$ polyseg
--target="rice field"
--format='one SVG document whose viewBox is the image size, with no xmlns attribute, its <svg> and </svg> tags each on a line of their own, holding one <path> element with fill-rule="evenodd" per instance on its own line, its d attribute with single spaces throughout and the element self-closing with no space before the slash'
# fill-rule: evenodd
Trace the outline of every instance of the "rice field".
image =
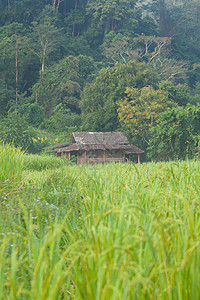
<svg viewBox="0 0 200 300">
<path fill-rule="evenodd" d="M 42 157 L 34 156 L 28 156 L 8 146 L 2 145 L 0 149 L 0 169 L 1 173 L 0 198 L 0 299 L 87 299 L 91 300 L 138 299 L 200 299 L 200 161 L 189 161 L 162 163 L 150 163 L 138 165 L 129 163 L 88 166 L 70 165 L 57 158 Z"/>
</svg>

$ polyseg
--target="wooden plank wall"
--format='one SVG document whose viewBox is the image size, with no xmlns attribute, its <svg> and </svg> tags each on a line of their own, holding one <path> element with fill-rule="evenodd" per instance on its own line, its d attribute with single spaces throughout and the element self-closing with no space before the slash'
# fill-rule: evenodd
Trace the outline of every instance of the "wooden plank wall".
<svg viewBox="0 0 200 300">
<path fill-rule="evenodd" d="M 84 163 L 93 164 L 103 163 L 114 162 L 124 162 L 125 160 L 125 156 L 122 150 L 118 150 L 114 153 L 110 154 L 109 151 L 103 150 L 97 150 L 95 155 L 94 151 L 92 154 L 90 151 L 80 151 L 77 155 L 77 164 L 86 164 Z"/>
</svg>

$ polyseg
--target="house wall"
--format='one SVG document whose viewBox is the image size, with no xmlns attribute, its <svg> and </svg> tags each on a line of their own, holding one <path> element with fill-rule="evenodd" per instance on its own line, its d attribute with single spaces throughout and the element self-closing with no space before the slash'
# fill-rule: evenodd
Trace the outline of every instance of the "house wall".
<svg viewBox="0 0 200 300">
<path fill-rule="evenodd" d="M 86 164 L 84 163 L 93 164 L 103 163 L 114 162 L 124 162 L 125 160 L 125 156 L 122 150 L 91 150 L 87 151 L 79 151 L 77 155 L 77 164 Z"/>
<path fill-rule="evenodd" d="M 77 154 L 77 164 L 83 164 L 87 163 L 87 152 L 85 151 L 78 151 Z"/>
<path fill-rule="evenodd" d="M 105 162 L 124 162 L 125 160 L 125 155 L 123 151 L 124 150 L 119 149 L 119 151 L 117 148 L 116 150 L 106 151 L 105 150 L 106 154 Z"/>
<path fill-rule="evenodd" d="M 70 152 L 65 152 L 63 154 L 62 152 L 62 156 L 66 159 L 69 159 L 70 161 Z"/>
<path fill-rule="evenodd" d="M 67 159 L 71 160 L 70 159 L 70 152 L 63 152 L 61 153 L 62 152 L 56 154 L 57 157 L 61 157 Z"/>
</svg>

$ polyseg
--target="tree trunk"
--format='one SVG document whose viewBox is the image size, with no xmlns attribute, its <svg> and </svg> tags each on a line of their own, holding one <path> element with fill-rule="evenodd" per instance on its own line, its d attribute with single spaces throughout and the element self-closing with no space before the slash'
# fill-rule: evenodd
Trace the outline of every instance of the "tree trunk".
<svg viewBox="0 0 200 300">
<path fill-rule="evenodd" d="M 46 45 L 43 50 L 42 63 L 42 73 L 44 73 L 45 69 L 45 64 L 46 50 Z"/>
<path fill-rule="evenodd" d="M 44 62 L 45 60 L 43 56 L 42 67 L 42 73 L 44 73 L 45 67 L 45 63 Z"/>
<path fill-rule="evenodd" d="M 37 89 L 35 94 L 36 98 L 36 104 L 38 104 L 38 93 Z"/>
<path fill-rule="evenodd" d="M 8 11 L 10 11 L 10 0 L 8 0 Z"/>
<path fill-rule="evenodd" d="M 169 17 L 169 15 L 167 11 L 166 4 L 165 0 L 160 0 L 159 3 L 159 24 L 160 36 L 166 37 L 164 36 L 169 36 L 170 29 L 170 25 L 171 21 Z"/>
<path fill-rule="evenodd" d="M 16 79 L 15 77 L 16 83 L 16 104 L 18 104 L 18 45 L 17 36 L 15 32 L 15 67 Z"/>
<path fill-rule="evenodd" d="M 114 19 L 112 17 L 112 23 L 111 28 L 113 32 L 115 27 L 114 24 Z"/>
<path fill-rule="evenodd" d="M 67 3 L 68 2 L 64 1 L 64 14 L 66 17 L 67 13 Z"/>
<path fill-rule="evenodd" d="M 57 7 L 56 8 L 58 12 L 60 4 L 61 3 L 65 0 L 58 0 Z"/>
<path fill-rule="evenodd" d="M 74 22 L 73 27 L 72 37 L 74 37 L 75 31 L 75 24 Z M 77 6 L 77 1 L 79 0 L 75 0 L 75 5 L 74 8 L 76 12 Z"/>
<path fill-rule="evenodd" d="M 56 0 L 53 0 L 53 6 L 55 9 L 56 5 Z"/>
</svg>

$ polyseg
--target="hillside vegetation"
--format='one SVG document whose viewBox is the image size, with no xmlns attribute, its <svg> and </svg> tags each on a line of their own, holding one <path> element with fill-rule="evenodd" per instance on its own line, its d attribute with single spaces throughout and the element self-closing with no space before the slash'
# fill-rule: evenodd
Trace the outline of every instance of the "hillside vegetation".
<svg viewBox="0 0 200 300">
<path fill-rule="evenodd" d="M 143 161 L 194 158 L 199 151 L 200 119 L 200 3 L 196 0 L 77 0 L 1 0 L 0 7 L 0 141 L 13 144 L 29 153 L 39 153 L 43 147 L 54 143 L 69 141 L 72 131 L 124 131 L 132 143 L 145 151 Z"/>
<path fill-rule="evenodd" d="M 64 165 L 61 159 L 47 158 L 43 157 L 43 166 L 32 156 L 26 155 L 15 149 L 1 145 L 0 165 L 1 170 L 0 205 L 0 299 L 109 299 L 198 299 L 200 295 L 200 218 L 199 201 L 200 167 L 199 161 L 151 163 L 136 165 L 132 163 L 90 166 Z M 5 167 L 5 160 L 9 162 L 9 167 Z"/>
</svg>

